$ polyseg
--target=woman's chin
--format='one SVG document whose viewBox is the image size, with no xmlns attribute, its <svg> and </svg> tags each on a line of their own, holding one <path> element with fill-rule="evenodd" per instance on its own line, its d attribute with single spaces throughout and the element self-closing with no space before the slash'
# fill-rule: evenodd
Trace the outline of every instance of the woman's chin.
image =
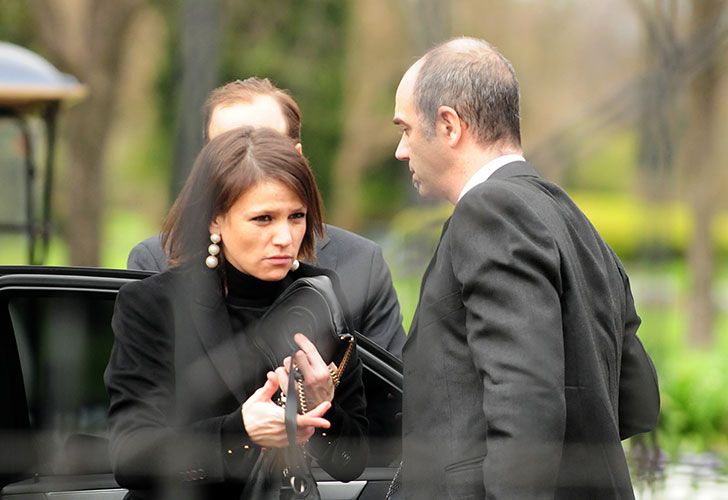
<svg viewBox="0 0 728 500">
<path fill-rule="evenodd" d="M 261 272 L 254 276 L 259 279 L 263 281 L 279 281 L 285 278 L 290 270 L 291 269 L 282 268 L 278 269 L 274 269 Z"/>
</svg>

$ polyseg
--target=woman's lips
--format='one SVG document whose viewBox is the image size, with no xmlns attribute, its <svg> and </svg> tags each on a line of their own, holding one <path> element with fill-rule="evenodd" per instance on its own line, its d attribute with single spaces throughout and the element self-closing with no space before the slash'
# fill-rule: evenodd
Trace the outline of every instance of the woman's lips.
<svg viewBox="0 0 728 500">
<path fill-rule="evenodd" d="M 286 265 L 286 264 L 290 265 L 293 259 L 289 256 L 272 256 L 267 258 L 268 261 L 275 265 Z"/>
</svg>

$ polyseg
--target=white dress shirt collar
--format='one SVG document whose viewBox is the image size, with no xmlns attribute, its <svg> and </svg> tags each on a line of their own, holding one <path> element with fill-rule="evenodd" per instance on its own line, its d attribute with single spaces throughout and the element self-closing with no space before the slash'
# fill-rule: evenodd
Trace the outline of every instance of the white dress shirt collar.
<svg viewBox="0 0 728 500">
<path fill-rule="evenodd" d="M 522 155 L 514 154 L 510 154 L 500 156 L 488 162 L 475 173 L 465 184 L 458 198 L 458 201 L 469 191 L 486 180 L 496 171 L 503 166 L 510 163 L 518 161 L 525 161 L 525 159 Z"/>
</svg>

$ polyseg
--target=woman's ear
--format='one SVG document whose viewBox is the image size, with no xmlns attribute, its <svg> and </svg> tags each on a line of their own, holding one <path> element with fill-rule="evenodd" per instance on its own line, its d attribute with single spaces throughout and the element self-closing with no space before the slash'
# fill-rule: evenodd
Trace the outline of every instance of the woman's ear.
<svg viewBox="0 0 728 500">
<path fill-rule="evenodd" d="M 303 155 L 302 148 L 302 144 L 299 142 L 297 142 L 294 147 L 300 155 Z"/>
<path fill-rule="evenodd" d="M 209 230 L 210 234 L 217 233 L 215 234 L 220 234 L 220 228 L 222 221 L 222 217 L 218 215 L 215 218 L 210 224 L 209 226 Z"/>
</svg>

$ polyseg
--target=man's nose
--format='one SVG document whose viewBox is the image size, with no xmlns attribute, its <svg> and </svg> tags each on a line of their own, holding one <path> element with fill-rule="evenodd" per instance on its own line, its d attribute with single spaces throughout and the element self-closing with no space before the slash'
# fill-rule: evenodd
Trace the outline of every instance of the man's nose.
<svg viewBox="0 0 728 500">
<path fill-rule="evenodd" d="M 405 143 L 405 139 L 406 138 L 402 137 L 399 142 L 395 152 L 395 156 L 398 160 L 403 161 L 407 161 L 409 158 L 409 153 L 407 145 Z"/>
</svg>

